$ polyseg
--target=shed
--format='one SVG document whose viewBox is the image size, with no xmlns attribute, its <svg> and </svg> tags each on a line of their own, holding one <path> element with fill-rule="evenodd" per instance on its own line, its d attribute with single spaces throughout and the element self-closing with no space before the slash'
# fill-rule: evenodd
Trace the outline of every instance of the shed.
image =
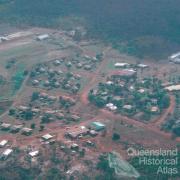
<svg viewBox="0 0 180 180">
<path fill-rule="evenodd" d="M 2 123 L 1 125 L 1 129 L 4 130 L 9 130 L 11 126 L 11 124 L 6 123 Z"/>
<path fill-rule="evenodd" d="M 105 125 L 100 122 L 93 122 L 90 124 L 90 128 L 96 131 L 100 131 L 105 129 L 107 127 Z"/>
<path fill-rule="evenodd" d="M 39 151 L 37 150 L 35 151 L 28 152 L 30 153 L 28 154 L 32 157 L 34 157 L 38 155 L 39 153 Z"/>
<path fill-rule="evenodd" d="M 0 141 L 0 147 L 4 147 L 8 142 L 8 140 L 4 140 Z"/>
<path fill-rule="evenodd" d="M 47 34 L 41 34 L 43 35 L 39 35 L 37 38 L 38 42 L 39 41 L 45 40 L 49 38 L 49 35 Z"/>
<path fill-rule="evenodd" d="M 22 134 L 27 135 L 27 136 L 32 134 L 32 131 L 34 131 L 30 128 L 26 128 L 26 127 L 22 129 Z"/>
<path fill-rule="evenodd" d="M 3 159 L 7 159 L 11 154 L 13 151 L 12 149 L 5 149 L 7 150 L 3 151 L 2 155 Z"/>
<path fill-rule="evenodd" d="M 42 136 L 42 139 L 45 141 L 47 141 L 53 138 L 54 137 L 50 134 L 46 134 Z"/>
</svg>

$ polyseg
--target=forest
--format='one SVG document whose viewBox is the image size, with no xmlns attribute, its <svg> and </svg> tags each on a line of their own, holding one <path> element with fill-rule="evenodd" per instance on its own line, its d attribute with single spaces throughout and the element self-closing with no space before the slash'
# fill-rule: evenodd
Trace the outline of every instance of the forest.
<svg viewBox="0 0 180 180">
<path fill-rule="evenodd" d="M 66 17 L 72 17 L 74 21 L 86 26 L 91 37 L 98 38 L 108 43 L 112 43 L 113 46 L 123 52 L 140 57 L 141 58 L 146 57 L 155 58 L 153 59 L 166 58 L 169 54 L 178 50 L 180 45 L 180 20 L 179 22 L 180 14 L 179 8 L 180 4 L 180 1 L 176 0 L 171 1 L 169 0 L 100 0 L 45 0 L 38 1 L 34 0 L 29 1 L 23 0 L 0 0 L 0 18 L 1 22 L 6 22 L 11 23 L 14 25 L 23 26 L 27 25 L 51 27 L 59 27 L 64 22 L 70 20 Z"/>
</svg>

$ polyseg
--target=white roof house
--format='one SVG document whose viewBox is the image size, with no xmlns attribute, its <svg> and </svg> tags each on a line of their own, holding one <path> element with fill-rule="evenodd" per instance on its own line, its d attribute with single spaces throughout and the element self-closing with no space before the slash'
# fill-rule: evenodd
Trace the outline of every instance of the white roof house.
<svg viewBox="0 0 180 180">
<path fill-rule="evenodd" d="M 147 68 L 149 66 L 145 64 L 138 64 L 137 67 L 142 68 Z"/>
<path fill-rule="evenodd" d="M 117 109 L 117 105 L 116 107 L 113 103 L 109 103 L 105 105 L 107 106 L 106 107 L 112 111 L 118 110 Z"/>
<path fill-rule="evenodd" d="M 28 154 L 32 157 L 34 157 L 38 155 L 39 153 L 39 151 L 37 150 L 35 151 L 28 152 L 30 153 Z"/>
<path fill-rule="evenodd" d="M 41 36 L 40 34 L 37 38 L 37 40 L 41 41 L 44 40 L 48 39 L 49 37 L 49 35 L 47 34 L 42 34 Z"/>
<path fill-rule="evenodd" d="M 156 106 L 152 106 L 154 107 L 151 107 L 151 112 L 158 112 L 159 110 L 160 109 Z"/>
<path fill-rule="evenodd" d="M 180 52 L 173 54 L 168 58 L 171 60 L 172 60 L 180 56 Z"/>
<path fill-rule="evenodd" d="M 117 68 L 119 68 L 129 66 L 129 64 L 127 63 L 116 63 L 113 65 Z"/>
<path fill-rule="evenodd" d="M 53 136 L 49 134 L 46 134 L 42 136 L 42 139 L 47 140 L 45 141 L 52 139 L 53 137 Z"/>
<path fill-rule="evenodd" d="M 132 105 L 124 105 L 123 107 L 124 109 L 131 110 L 132 109 Z"/>
<path fill-rule="evenodd" d="M 1 154 L 5 157 L 7 157 L 14 151 L 11 149 L 7 149 Z"/>
<path fill-rule="evenodd" d="M 0 147 L 4 147 L 8 142 L 7 140 L 2 140 L 0 143 Z"/>
<path fill-rule="evenodd" d="M 180 84 L 178 85 L 174 85 L 166 87 L 165 88 L 166 90 L 171 91 L 180 91 Z"/>
</svg>

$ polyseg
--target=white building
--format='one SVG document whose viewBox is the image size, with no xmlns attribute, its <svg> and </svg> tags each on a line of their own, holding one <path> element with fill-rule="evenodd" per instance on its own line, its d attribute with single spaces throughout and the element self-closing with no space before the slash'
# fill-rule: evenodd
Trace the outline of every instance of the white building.
<svg viewBox="0 0 180 180">
<path fill-rule="evenodd" d="M 172 91 L 180 91 L 180 84 L 178 85 L 174 85 L 166 87 L 164 88 L 167 90 L 171 92 Z"/>
<path fill-rule="evenodd" d="M 7 149 L 2 153 L 2 157 L 5 159 L 9 157 L 13 151 L 12 149 Z"/>
<path fill-rule="evenodd" d="M 121 68 L 129 66 L 129 64 L 127 63 L 116 63 L 113 65 L 117 68 Z"/>
<path fill-rule="evenodd" d="M 46 134 L 42 136 L 42 139 L 46 141 L 47 141 L 53 138 L 53 136 L 49 134 Z"/>
<path fill-rule="evenodd" d="M 29 154 L 32 158 L 37 156 L 39 153 L 39 151 L 37 150 L 35 151 L 33 151 L 29 152 Z"/>
<path fill-rule="evenodd" d="M 37 38 L 37 40 L 41 41 L 44 40 L 48 39 L 49 37 L 49 35 L 47 34 L 42 34 L 41 36 L 40 34 Z"/>
<path fill-rule="evenodd" d="M 8 142 L 7 140 L 2 140 L 0 143 L 0 147 L 4 147 Z"/>
</svg>

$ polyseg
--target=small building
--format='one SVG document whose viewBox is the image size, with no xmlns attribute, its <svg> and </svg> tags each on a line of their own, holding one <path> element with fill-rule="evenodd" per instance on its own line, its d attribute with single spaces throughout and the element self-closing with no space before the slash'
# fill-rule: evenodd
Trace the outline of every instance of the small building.
<svg viewBox="0 0 180 180">
<path fill-rule="evenodd" d="M 42 41 L 48 39 L 49 37 L 49 35 L 47 34 L 41 34 L 43 35 L 39 35 L 37 38 L 38 41 Z"/>
<path fill-rule="evenodd" d="M 107 80 L 106 85 L 113 85 L 115 83 L 112 81 L 108 81 Z"/>
<path fill-rule="evenodd" d="M 123 70 L 119 70 L 114 72 L 113 71 L 112 78 L 118 78 L 125 77 L 129 78 L 135 76 L 137 73 L 137 71 L 133 69 L 121 69 Z"/>
<path fill-rule="evenodd" d="M 59 66 L 61 64 L 60 60 L 54 60 L 53 64 L 56 66 Z"/>
<path fill-rule="evenodd" d="M 156 106 L 152 106 L 151 108 L 151 112 L 154 113 L 155 113 L 159 112 L 159 108 Z"/>
<path fill-rule="evenodd" d="M 11 128 L 11 132 L 14 133 L 16 133 L 20 131 L 20 129 L 24 126 L 22 125 L 13 125 Z"/>
<path fill-rule="evenodd" d="M 19 109 L 21 111 L 26 111 L 30 109 L 29 107 L 25 106 L 21 106 L 23 105 L 19 106 L 18 110 Z"/>
<path fill-rule="evenodd" d="M 144 68 L 148 68 L 149 66 L 145 64 L 139 64 L 136 66 L 143 69 Z"/>
<path fill-rule="evenodd" d="M 6 149 L 2 154 L 2 158 L 5 160 L 6 159 L 12 154 L 13 150 L 11 149 Z"/>
<path fill-rule="evenodd" d="M 36 79 L 32 81 L 32 84 L 35 86 L 39 85 L 40 81 L 39 83 L 39 80 Z"/>
<path fill-rule="evenodd" d="M 105 129 L 107 127 L 105 125 L 100 122 L 93 122 L 91 123 L 90 124 L 90 128 L 96 131 L 100 131 Z"/>
<path fill-rule="evenodd" d="M 0 141 L 0 148 L 4 147 L 8 142 L 8 140 L 4 140 Z"/>
<path fill-rule="evenodd" d="M 178 85 L 174 85 L 166 87 L 164 88 L 167 90 L 171 92 L 172 91 L 180 91 L 180 84 Z"/>
<path fill-rule="evenodd" d="M 46 134 L 41 137 L 44 141 L 48 141 L 52 139 L 53 137 L 55 137 L 50 134 Z"/>
<path fill-rule="evenodd" d="M 172 54 L 169 58 L 169 60 L 172 60 L 176 58 L 180 57 L 180 52 L 176 52 L 178 53 Z"/>
<path fill-rule="evenodd" d="M 31 135 L 33 130 L 30 128 L 26 128 L 26 127 L 22 129 L 21 132 L 23 135 L 27 135 L 27 136 Z"/>
<path fill-rule="evenodd" d="M 71 146 L 72 151 L 73 150 L 77 150 L 76 151 L 79 149 L 79 145 L 75 143 L 74 142 Z"/>
<path fill-rule="evenodd" d="M 132 105 L 125 105 L 124 104 L 123 109 L 127 110 L 131 110 L 133 108 Z"/>
<path fill-rule="evenodd" d="M 57 97 L 55 96 L 48 96 L 48 100 L 51 101 L 56 101 L 57 99 Z"/>
<path fill-rule="evenodd" d="M 91 70 L 92 68 L 92 66 L 90 65 L 85 65 L 84 68 L 86 70 Z"/>
<path fill-rule="evenodd" d="M 89 129 L 85 128 L 80 128 L 74 131 L 71 131 L 67 132 L 67 136 L 73 139 L 75 139 L 82 136 L 87 135 L 89 131 Z"/>
<path fill-rule="evenodd" d="M 7 123 L 2 123 L 1 125 L 1 129 L 4 130 L 9 130 L 11 126 L 11 124 Z"/>
<path fill-rule="evenodd" d="M 38 150 L 34 151 L 29 152 L 30 157 L 33 157 L 31 158 L 38 156 L 39 152 Z"/>
<path fill-rule="evenodd" d="M 145 91 L 146 90 L 142 88 L 137 91 L 142 94 L 145 92 Z"/>
<path fill-rule="evenodd" d="M 127 63 L 116 63 L 114 64 L 115 68 L 123 68 L 129 66 L 129 64 Z"/>
<path fill-rule="evenodd" d="M 106 107 L 110 110 L 113 111 L 117 110 L 117 105 L 116 107 L 113 103 L 109 103 L 107 105 L 106 103 Z"/>
<path fill-rule="evenodd" d="M 94 137 L 98 135 L 98 133 L 94 130 L 90 130 L 89 133 L 92 137 Z"/>
<path fill-rule="evenodd" d="M 56 117 L 59 119 L 63 119 L 65 117 L 63 113 L 59 112 L 57 114 L 56 112 Z"/>
<path fill-rule="evenodd" d="M 36 114 L 40 113 L 40 109 L 38 108 L 32 108 L 31 111 L 35 114 Z"/>
<path fill-rule="evenodd" d="M 71 120 L 75 121 L 79 121 L 81 118 L 79 116 L 75 115 L 71 115 Z"/>
</svg>

